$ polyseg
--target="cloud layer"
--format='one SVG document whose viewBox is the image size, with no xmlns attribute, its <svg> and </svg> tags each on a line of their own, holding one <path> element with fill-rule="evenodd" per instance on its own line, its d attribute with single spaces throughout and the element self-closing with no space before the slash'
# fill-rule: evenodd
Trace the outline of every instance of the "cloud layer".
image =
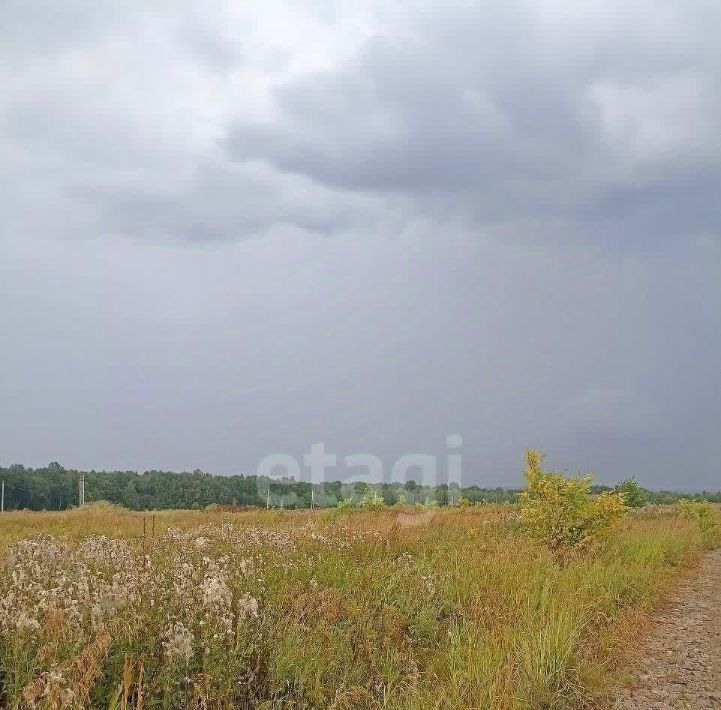
<svg viewBox="0 0 721 710">
<path fill-rule="evenodd" d="M 608 481 L 635 474 L 648 485 L 718 487 L 721 330 L 721 48 L 716 37 L 721 11 L 716 2 L 557 2 L 362 2 L 267 3 L 251 10 L 220 3 L 72 3 L 11 2 L 0 8 L 0 171 L 4 187 L 0 199 L 0 321 L 6 344 L 0 355 L 1 446 L 3 460 L 40 464 L 55 458 L 73 466 L 252 470 L 264 454 L 299 453 L 321 439 L 340 454 L 369 450 L 389 462 L 406 451 L 442 451 L 446 433 L 464 435 L 465 477 L 470 483 L 516 483 L 523 446 L 543 445 L 557 466 L 594 469 Z"/>
</svg>

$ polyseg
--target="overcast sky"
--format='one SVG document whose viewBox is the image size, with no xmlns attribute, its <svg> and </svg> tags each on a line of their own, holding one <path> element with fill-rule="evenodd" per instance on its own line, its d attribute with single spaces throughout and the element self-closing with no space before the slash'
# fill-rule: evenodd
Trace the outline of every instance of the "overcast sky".
<svg viewBox="0 0 721 710">
<path fill-rule="evenodd" d="M 520 483 L 524 447 L 544 447 L 554 468 L 595 472 L 606 483 L 632 475 L 653 487 L 721 489 L 721 3 L 716 0 L 502 0 L 491 2 L 333 1 L 229 3 L 0 0 L 0 463 L 39 466 L 55 460 L 74 468 L 193 469 L 222 473 L 253 472 L 262 456 L 283 451 L 297 456 L 320 440 L 336 454 L 375 453 L 389 466 L 408 451 L 444 454 L 447 434 L 463 435 L 463 481 L 488 485 Z"/>
</svg>

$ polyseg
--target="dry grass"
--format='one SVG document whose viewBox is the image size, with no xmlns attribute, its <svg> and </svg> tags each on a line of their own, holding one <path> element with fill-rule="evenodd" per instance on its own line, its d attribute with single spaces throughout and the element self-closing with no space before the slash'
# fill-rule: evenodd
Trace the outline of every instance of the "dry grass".
<svg viewBox="0 0 721 710">
<path fill-rule="evenodd" d="M 165 707 L 504 708 L 566 708 L 598 701 L 622 658 L 630 622 L 638 623 L 682 572 L 699 558 L 704 544 L 697 527 L 670 508 L 630 515 L 600 550 L 561 560 L 521 533 L 513 506 L 489 506 L 437 511 L 309 512 L 250 511 L 241 513 L 174 511 L 143 514 L 105 506 L 91 506 L 66 513 L 7 513 L 0 520 L 0 667 L 3 703 L 9 707 Z"/>
</svg>

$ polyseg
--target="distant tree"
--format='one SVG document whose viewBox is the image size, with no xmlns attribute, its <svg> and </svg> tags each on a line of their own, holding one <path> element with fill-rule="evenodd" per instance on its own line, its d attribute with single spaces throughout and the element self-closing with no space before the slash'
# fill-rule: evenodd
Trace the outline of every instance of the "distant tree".
<svg viewBox="0 0 721 710">
<path fill-rule="evenodd" d="M 616 486 L 615 491 L 623 495 L 624 503 L 626 507 L 633 508 L 637 508 L 642 507 L 648 503 L 648 492 L 645 488 L 641 487 L 637 481 L 633 477 L 623 481 Z"/>
<path fill-rule="evenodd" d="M 365 495 L 369 491 L 369 487 L 368 483 L 361 481 L 353 483 L 353 489 L 355 494 L 361 497 Z"/>
<path fill-rule="evenodd" d="M 131 509 L 139 509 L 139 496 L 135 486 L 134 481 L 130 480 L 127 483 L 122 495 L 121 502 L 124 507 Z"/>
<path fill-rule="evenodd" d="M 313 490 L 315 504 L 320 507 L 334 506 L 340 500 L 350 498 L 357 504 L 371 487 L 367 482 L 342 483 L 338 481 L 318 484 L 296 480 L 290 477 L 275 479 L 253 475 L 217 476 L 198 470 L 191 472 L 177 472 L 151 470 L 141 473 L 133 471 L 86 471 L 86 501 L 103 500 L 135 509 L 174 509 L 203 508 L 211 504 L 227 504 L 234 500 L 241 506 L 265 506 L 266 492 L 270 487 L 272 504 L 279 505 L 281 498 L 285 508 L 309 508 Z M 5 509 L 62 510 L 77 503 L 79 470 L 66 469 L 55 461 L 46 467 L 34 469 L 17 464 L 0 468 L 0 478 L 6 482 Z M 516 503 L 518 490 L 510 488 L 482 488 L 477 485 L 461 488 L 453 484 L 434 487 L 411 481 L 405 482 L 376 482 L 372 487 L 387 505 L 394 505 L 402 495 L 409 505 L 432 500 L 440 502 L 457 502 L 461 494 L 471 502 Z M 645 494 L 650 503 L 674 503 L 684 498 L 702 501 L 721 502 L 721 493 L 706 492 L 689 494 L 665 491 L 647 491 L 636 484 L 632 496 L 626 495 L 626 505 L 633 505 L 638 499 L 636 493 Z M 595 496 L 612 490 L 605 486 L 594 486 L 589 490 Z"/>
</svg>

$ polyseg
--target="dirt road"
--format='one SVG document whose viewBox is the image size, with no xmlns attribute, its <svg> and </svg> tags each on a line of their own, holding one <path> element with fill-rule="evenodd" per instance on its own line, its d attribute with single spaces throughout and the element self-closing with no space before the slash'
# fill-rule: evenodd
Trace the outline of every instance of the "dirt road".
<svg viewBox="0 0 721 710">
<path fill-rule="evenodd" d="M 615 704 L 616 710 L 665 710 L 688 707 L 693 710 L 721 709 L 721 549 L 706 555 L 698 575 L 681 586 L 674 596 L 668 608 L 664 610 L 648 638 L 641 642 L 641 656 L 633 685 L 621 693 Z"/>
</svg>

